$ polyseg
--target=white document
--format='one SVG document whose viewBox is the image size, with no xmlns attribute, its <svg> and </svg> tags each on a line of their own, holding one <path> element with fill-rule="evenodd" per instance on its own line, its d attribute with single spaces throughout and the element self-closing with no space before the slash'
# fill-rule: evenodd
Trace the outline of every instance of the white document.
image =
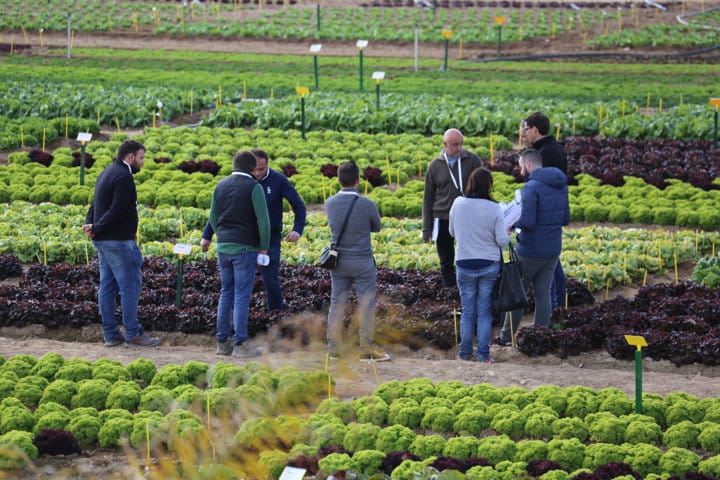
<svg viewBox="0 0 720 480">
<path fill-rule="evenodd" d="M 439 218 L 434 218 L 432 231 L 431 238 L 432 241 L 435 242 L 437 241 L 439 230 Z"/>
<path fill-rule="evenodd" d="M 515 198 L 508 203 L 501 202 L 500 205 L 502 209 L 503 213 L 504 222 L 506 229 L 510 228 L 520 219 L 521 213 L 521 195 L 520 190 L 516 190 L 515 194 Z"/>
</svg>

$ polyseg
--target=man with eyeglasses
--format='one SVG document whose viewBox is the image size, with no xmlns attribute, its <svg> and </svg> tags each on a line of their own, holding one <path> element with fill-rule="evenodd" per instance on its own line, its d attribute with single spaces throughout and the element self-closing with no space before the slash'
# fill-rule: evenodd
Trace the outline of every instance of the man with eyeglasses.
<svg viewBox="0 0 720 480">
<path fill-rule="evenodd" d="M 559 169 L 567 175 L 567 158 L 566 153 L 562 145 L 560 145 L 552 135 L 548 135 L 550 127 L 550 121 L 547 115 L 541 112 L 534 112 L 527 117 L 521 125 L 522 135 L 527 147 L 537 150 L 540 154 L 542 159 L 542 167 L 555 167 Z M 565 303 L 566 289 L 566 278 L 560 261 L 558 260 L 553 279 L 551 300 L 552 299 L 552 308 L 564 307 Z"/>
<path fill-rule="evenodd" d="M 444 147 L 440 154 L 429 164 L 426 172 L 422 212 L 422 235 L 425 242 L 435 241 L 441 267 L 442 282 L 444 287 L 452 287 L 456 285 L 454 240 L 449 231 L 449 215 L 450 209 L 455 199 L 463 194 L 472 171 L 483 166 L 482 161 L 478 155 L 463 148 L 464 138 L 462 133 L 457 128 L 451 128 L 444 133 L 443 140 Z"/>
</svg>

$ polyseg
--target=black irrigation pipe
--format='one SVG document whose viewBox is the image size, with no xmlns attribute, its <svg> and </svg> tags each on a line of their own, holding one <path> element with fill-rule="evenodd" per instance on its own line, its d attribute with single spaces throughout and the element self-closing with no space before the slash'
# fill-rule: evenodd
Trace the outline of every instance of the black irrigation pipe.
<svg viewBox="0 0 720 480">
<path fill-rule="evenodd" d="M 610 52 L 553 54 L 514 56 L 508 56 L 478 59 L 471 61 L 485 63 L 503 61 L 530 61 L 550 59 L 589 58 L 635 58 L 640 57 L 649 59 L 656 58 L 660 58 L 675 57 L 679 58 L 688 57 L 705 54 L 713 51 L 720 50 L 720 45 L 713 46 L 687 52 L 659 54 L 647 53 L 628 53 Z"/>
</svg>

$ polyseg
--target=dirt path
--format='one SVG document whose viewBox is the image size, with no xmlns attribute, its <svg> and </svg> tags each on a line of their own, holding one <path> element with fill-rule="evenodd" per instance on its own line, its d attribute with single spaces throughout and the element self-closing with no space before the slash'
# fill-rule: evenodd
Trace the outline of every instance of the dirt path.
<svg viewBox="0 0 720 480">
<path fill-rule="evenodd" d="M 555 356 L 531 358 L 512 348 L 493 347 L 492 354 L 497 363 L 490 365 L 454 361 L 454 351 L 446 352 L 428 349 L 412 351 L 401 345 L 391 345 L 388 349 L 393 355 L 392 362 L 375 364 L 377 378 L 371 364 L 349 359 L 330 363 L 330 369 L 337 382 L 337 394 L 342 398 L 352 398 L 370 394 L 379 383 L 394 380 L 404 380 L 417 377 L 427 377 L 434 381 L 457 380 L 469 385 L 486 382 L 502 387 L 515 386 L 531 389 L 541 385 L 557 385 L 563 387 L 582 385 L 597 389 L 617 387 L 634 397 L 635 383 L 633 362 L 616 360 L 604 352 L 592 352 L 563 360 Z M 138 350 L 121 347 L 104 348 L 99 341 L 63 341 L 46 338 L 40 328 L 21 331 L 5 328 L 0 333 L 0 354 L 6 357 L 22 353 L 39 357 L 47 352 L 57 352 L 67 359 L 78 356 L 91 361 L 104 357 L 118 360 L 126 364 L 140 356 L 153 360 L 159 366 L 170 363 L 183 364 L 190 360 L 214 363 L 218 361 L 243 363 L 239 360 L 214 356 L 214 338 L 207 336 L 159 333 L 164 342 L 160 348 Z M 720 367 L 710 367 L 697 364 L 677 367 L 669 362 L 644 359 L 643 391 L 664 395 L 674 391 L 684 391 L 701 397 L 720 396 Z M 253 339 L 252 343 L 265 349 L 259 360 L 273 368 L 292 365 L 305 370 L 325 369 L 325 350 L 319 340 L 309 346 L 296 345 L 267 336 Z M 79 332 L 77 338 L 99 337 L 99 325 L 89 331 Z M 304 315 L 297 321 L 308 322 L 308 316 Z"/>
</svg>

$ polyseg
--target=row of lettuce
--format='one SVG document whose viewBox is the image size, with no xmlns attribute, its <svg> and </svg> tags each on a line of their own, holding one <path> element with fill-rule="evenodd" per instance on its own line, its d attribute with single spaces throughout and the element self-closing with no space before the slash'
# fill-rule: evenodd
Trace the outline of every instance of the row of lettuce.
<svg viewBox="0 0 720 480">
<path fill-rule="evenodd" d="M 342 161 L 355 160 L 363 173 L 360 189 L 377 203 L 383 216 L 416 217 L 421 215 L 424 184 L 422 175 L 441 144 L 441 136 L 348 134 L 328 131 L 315 133 L 302 140 L 298 131 L 267 130 L 247 131 L 204 127 L 199 129 L 150 129 L 141 138 L 148 150 L 145 167 L 136 176 L 139 203 L 144 205 L 209 208 L 213 188 L 219 180 L 231 172 L 232 156 L 237 150 L 264 147 L 271 157 L 270 167 L 286 174 L 307 204 L 319 204 L 340 189 L 335 170 Z M 717 153 L 707 141 L 703 148 L 680 143 L 666 152 L 653 147 L 644 150 L 633 147 L 627 151 L 635 157 L 602 154 L 618 150 L 612 145 L 587 155 L 581 147 L 569 161 L 574 171 L 591 170 L 598 178 L 582 173 L 571 175 L 570 200 L 572 221 L 651 224 L 715 230 L 720 226 L 720 213 L 717 209 L 720 180 L 717 174 Z M 94 182 L 103 168 L 111 163 L 123 134 L 115 134 L 110 142 L 93 142 L 86 148 L 93 165 L 84 172 L 84 185 L 80 186 L 79 153 L 67 147 L 56 148 L 50 158 L 45 152 L 19 151 L 9 155 L 9 166 L 0 168 L 0 202 L 22 201 L 85 205 L 91 202 Z M 505 137 L 466 137 L 467 148 L 477 152 L 495 172 L 494 196 L 501 201 L 509 201 L 521 186 L 515 153 L 504 151 L 512 146 Z M 622 175 L 622 171 L 635 164 L 648 165 L 645 179 Z M 690 170 L 683 165 L 690 160 L 694 166 Z M 675 177 L 685 177 L 689 184 Z"/>
<path fill-rule="evenodd" d="M 495 43 L 497 36 L 496 16 L 503 16 L 507 20 L 503 27 L 505 42 L 513 42 L 542 37 L 553 37 L 568 32 L 582 32 L 584 41 L 605 46 L 623 46 L 660 45 L 679 46 L 714 45 L 717 38 L 714 30 L 705 28 L 711 17 L 695 17 L 689 25 L 668 24 L 661 35 L 651 37 L 645 33 L 647 18 L 654 20 L 648 8 L 619 9 L 612 14 L 594 9 L 572 10 L 566 9 L 512 9 L 507 7 L 496 9 L 439 9 L 395 8 L 391 9 L 326 7 L 319 11 L 308 8 L 267 9 L 256 15 L 239 15 L 240 7 L 229 3 L 208 5 L 189 3 L 181 6 L 156 3 L 116 2 L 100 15 L 91 14 L 93 1 L 77 2 L 71 7 L 56 5 L 36 0 L 26 7 L 7 0 L 1 3 L 9 13 L 0 21 L 0 28 L 13 30 L 28 29 L 32 30 L 63 31 L 67 28 L 67 15 L 72 12 L 74 29 L 80 31 L 129 31 L 135 28 L 152 29 L 155 34 L 230 37 L 353 40 L 363 38 L 379 41 L 413 41 L 414 30 L 403 27 L 415 25 L 422 41 L 442 41 L 441 30 L 453 30 L 452 41 Z M 592 30 L 599 27 L 601 33 L 593 38 L 587 39 Z"/>
<path fill-rule="evenodd" d="M 310 55 L 282 55 L 181 51 L 107 49 L 103 48 L 75 48 L 72 63 L 68 65 L 66 49 L 49 50 L 46 56 L 8 56 L 0 67 L 0 75 L 7 84 L 40 85 L 55 91 L 55 85 L 68 83 L 92 96 L 96 84 L 102 84 L 112 104 L 115 91 L 126 91 L 142 97 L 148 95 L 143 91 L 163 93 L 150 106 L 159 100 L 165 103 L 184 102 L 183 113 L 198 112 L 201 94 L 205 87 L 216 91 L 215 105 L 235 100 L 295 96 L 297 85 L 309 86 L 312 91 L 358 92 L 358 61 L 356 56 L 345 57 L 325 56 L 318 60 L 318 88 L 314 81 L 314 62 Z M 529 112 L 539 99 L 573 100 L 578 103 L 613 102 L 624 99 L 648 110 L 667 108 L 684 104 L 704 104 L 715 95 L 713 65 L 693 64 L 634 64 L 566 62 L 562 64 L 541 62 L 468 62 L 450 57 L 447 69 L 437 70 L 443 59 L 423 58 L 422 52 L 416 64 L 412 58 L 366 57 L 363 72 L 366 91 L 372 92 L 375 83 L 371 77 L 374 70 L 387 73 L 381 84 L 382 93 L 446 95 L 450 92 L 459 97 L 494 97 L 523 99 Z M 44 98 L 41 88 L 20 88 L 30 106 L 34 97 Z M 213 79 L 206 84 L 198 85 L 197 78 Z M 127 99 L 128 111 L 135 105 L 132 99 Z M 84 102 L 71 92 L 71 97 L 78 103 Z M 626 114 L 636 107 L 627 103 Z M 17 103 L 9 102 L 10 107 L 17 109 Z M 97 118 L 93 108 L 89 118 Z M 171 90 L 157 89 L 158 84 Z"/>
<path fill-rule="evenodd" d="M 55 126 L 58 135 L 66 137 L 66 129 L 53 124 L 50 119 L 73 117 L 116 128 L 154 126 L 183 114 L 218 106 L 202 119 L 203 125 L 214 127 L 296 130 L 303 129 L 303 110 L 300 99 L 293 95 L 244 102 L 242 88 L 207 87 L 190 90 L 174 87 L 135 87 L 54 83 L 43 80 L 32 82 L 18 80 L 4 83 L 0 107 L 7 119 L 24 119 L 31 116 L 48 119 L 47 130 Z M 304 99 L 305 131 L 331 130 L 374 133 L 417 133 L 423 135 L 441 134 L 448 128 L 458 128 L 470 136 L 499 135 L 517 139 L 519 125 L 529 112 L 517 107 L 520 100 L 514 96 L 465 98 L 451 95 L 384 93 L 378 97 L 372 93 L 341 93 L 313 92 Z M 553 132 L 561 136 L 596 135 L 617 138 L 634 138 L 713 139 L 713 108 L 708 104 L 681 104 L 648 113 L 644 102 L 621 99 L 601 101 L 548 100 L 533 102 L 531 109 L 546 112 L 554 122 Z M 23 140 L 20 128 L 29 130 L 25 122 L 5 124 L 0 136 L 2 150 L 39 145 L 42 139 L 36 134 Z"/>
<path fill-rule="evenodd" d="M 465 479 L 514 478 L 529 471 L 529 466 L 544 462 L 543 479 L 566 479 L 612 464 L 625 463 L 627 472 L 649 479 L 698 471 L 716 479 L 720 474 L 720 402 L 677 391 L 665 396 L 643 393 L 642 413 L 636 413 L 634 400 L 618 388 L 602 388 L 542 386 L 530 391 L 520 387 L 499 388 L 488 384 L 465 385 L 457 381 L 433 382 L 425 377 L 382 383 L 371 395 L 344 401 L 332 396 L 335 382 L 326 371 L 303 372 L 289 366 L 275 371 L 254 361 L 243 365 L 189 361 L 184 365 L 168 364 L 159 369 L 152 362 L 141 357 L 126 365 L 103 357 L 93 363 L 77 357 L 67 360 L 54 352 L 37 359 L 27 354 L 0 359 L 0 458 L 4 468 L 18 468 L 41 453 L 33 441 L 41 437 L 43 453 L 67 453 L 88 448 L 130 445 L 142 456 L 144 451 L 173 451 L 185 468 L 196 468 L 205 461 L 238 465 L 244 473 L 277 478 L 288 463 L 323 471 L 352 470 L 371 475 L 391 466 L 385 473 L 395 479 L 409 479 L 433 465 L 460 468 L 462 461 L 475 460 L 464 467 Z"/>
<path fill-rule="evenodd" d="M 674 271 L 678 265 L 708 257 L 706 271 L 714 271 L 710 258 L 715 257 L 720 247 L 720 234 L 716 231 L 622 229 L 615 227 L 595 226 L 564 230 L 562 261 L 569 276 L 596 290 L 612 286 L 644 281 L 647 275 Z M 86 264 L 95 257 L 95 251 L 80 227 L 84 223 L 87 207 L 78 205 L 36 204 L 17 201 L 8 204 L 0 215 L 0 253 L 14 254 L 24 263 L 57 263 Z M 188 259 L 216 258 L 214 243 L 206 254 L 199 249 L 200 234 L 208 219 L 208 209 L 164 207 L 153 209 L 140 206 L 140 224 L 137 240 L 144 255 L 155 255 L 170 259 L 176 258 L 174 251 L 175 243 L 186 243 L 192 246 Z M 415 269 L 426 271 L 439 269 L 433 245 L 422 241 L 420 220 L 383 217 L 383 228 L 372 239 L 377 264 L 392 269 Z M 330 241 L 330 233 L 325 215 L 310 213 L 302 239 L 298 242 L 283 244 L 282 261 L 292 265 L 310 265 L 316 262 L 323 245 Z M 712 287 L 717 280 L 707 273 L 698 278 Z M 285 215 L 285 231 L 292 229 L 293 215 Z"/>
</svg>

